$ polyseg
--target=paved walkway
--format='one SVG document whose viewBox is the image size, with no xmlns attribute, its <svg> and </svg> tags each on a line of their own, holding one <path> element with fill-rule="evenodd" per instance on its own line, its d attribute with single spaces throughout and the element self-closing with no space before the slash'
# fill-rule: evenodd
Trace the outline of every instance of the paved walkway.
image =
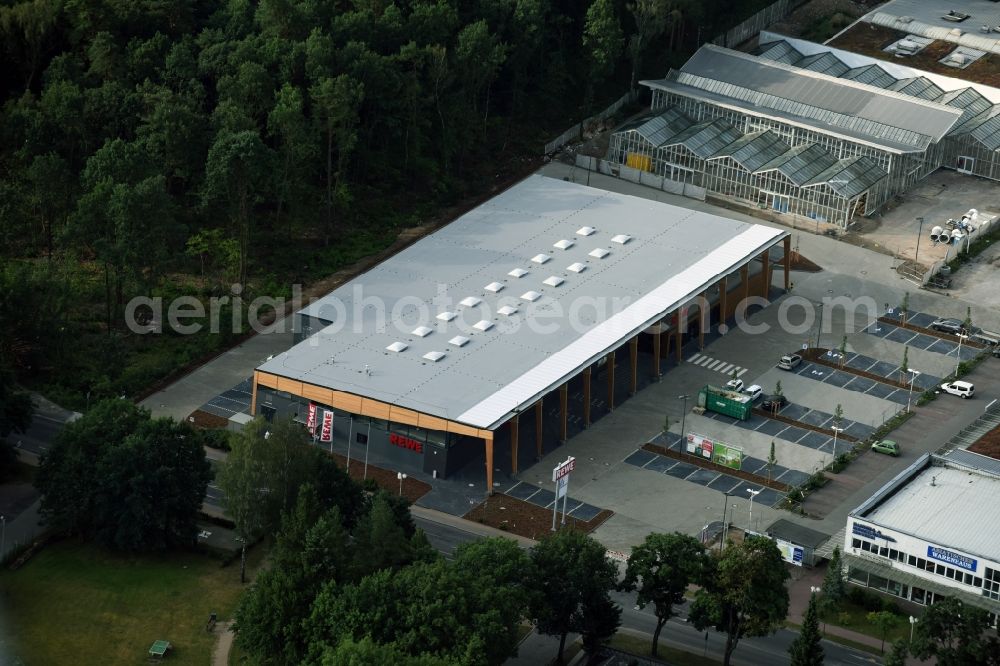
<svg viewBox="0 0 1000 666">
<path fill-rule="evenodd" d="M 234 632 L 231 629 L 232 621 L 216 624 L 215 631 L 218 635 L 218 639 L 212 655 L 212 666 L 228 666 L 230 652 L 232 648 L 235 636 Z"/>
</svg>

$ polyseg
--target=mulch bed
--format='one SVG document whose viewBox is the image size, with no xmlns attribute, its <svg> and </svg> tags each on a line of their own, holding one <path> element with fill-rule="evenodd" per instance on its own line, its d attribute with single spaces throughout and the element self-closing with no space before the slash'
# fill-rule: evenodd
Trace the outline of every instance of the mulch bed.
<svg viewBox="0 0 1000 666">
<path fill-rule="evenodd" d="M 986 434 L 968 448 L 969 451 L 1000 460 L 1000 427 L 997 427 Z"/>
<path fill-rule="evenodd" d="M 802 352 L 803 357 L 809 361 L 845 372 L 851 374 L 869 379 L 898 388 L 909 390 L 911 385 L 865 371 L 858 370 L 846 365 L 841 366 L 839 363 L 832 362 L 823 358 L 831 350 L 815 348 L 809 348 Z"/>
<path fill-rule="evenodd" d="M 477 522 L 524 537 L 537 540 L 551 534 L 552 510 L 500 493 L 491 496 L 464 515 L 463 519 Z M 571 515 L 566 517 L 566 525 L 586 533 L 591 532 L 614 515 L 612 511 L 605 509 L 589 521 L 578 520 Z M 561 524 L 562 517 L 560 504 L 557 527 Z"/>
<path fill-rule="evenodd" d="M 367 469 L 367 479 L 373 479 L 379 487 L 394 495 L 400 492 L 399 482 L 396 471 L 390 471 L 368 464 Z M 427 483 L 407 476 L 402 485 L 402 495 L 412 503 L 416 501 L 431 490 L 431 486 Z M 362 483 L 365 477 L 365 466 L 363 460 L 352 458 L 349 470 L 350 478 Z M 333 452 L 332 456 L 342 468 L 347 468 L 347 457 Z"/>
<path fill-rule="evenodd" d="M 191 413 L 187 420 L 189 424 L 197 428 L 208 429 L 226 429 L 228 426 L 228 419 L 198 409 Z"/>
<path fill-rule="evenodd" d="M 916 326 L 909 322 L 904 322 L 899 319 L 883 315 L 878 318 L 878 321 L 923 334 L 958 344 L 960 340 L 958 336 L 928 328 Z M 985 349 L 986 345 L 975 342 L 970 339 L 963 339 L 961 345 L 979 349 Z"/>
<path fill-rule="evenodd" d="M 781 422 L 797 427 L 833 437 L 835 432 L 830 429 L 823 428 L 774 413 L 770 411 L 759 408 L 753 408 L 753 413 L 763 417 Z M 853 442 L 858 440 L 854 437 L 839 433 L 838 440 Z"/>
<path fill-rule="evenodd" d="M 749 481 L 783 492 L 791 491 L 791 486 L 784 483 L 741 470 L 736 470 L 689 454 L 685 454 L 653 444 L 647 442 L 642 448 L 647 451 L 694 465 L 713 471 L 722 473 Z"/>
</svg>

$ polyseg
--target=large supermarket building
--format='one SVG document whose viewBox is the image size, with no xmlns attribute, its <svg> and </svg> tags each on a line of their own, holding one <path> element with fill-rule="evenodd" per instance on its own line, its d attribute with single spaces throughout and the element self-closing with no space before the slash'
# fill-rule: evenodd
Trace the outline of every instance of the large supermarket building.
<svg viewBox="0 0 1000 666">
<path fill-rule="evenodd" d="M 297 345 L 261 365 L 254 373 L 252 412 L 270 417 L 287 413 L 304 422 L 308 404 L 333 414 L 333 440 L 371 446 L 401 471 L 417 470 L 443 478 L 469 467 L 492 490 L 495 470 L 515 473 L 564 441 L 575 427 L 583 428 L 650 381 L 655 381 L 670 363 L 679 363 L 685 345 L 701 346 L 714 325 L 731 318 L 748 296 L 768 296 L 774 268 L 782 268 L 788 288 L 789 234 L 781 230 L 534 175 L 411 246 L 297 313 Z"/>
</svg>

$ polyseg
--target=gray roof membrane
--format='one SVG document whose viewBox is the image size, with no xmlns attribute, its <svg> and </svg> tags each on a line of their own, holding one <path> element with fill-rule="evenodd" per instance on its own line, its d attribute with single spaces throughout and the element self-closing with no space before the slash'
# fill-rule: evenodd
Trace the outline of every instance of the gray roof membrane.
<svg viewBox="0 0 1000 666">
<path fill-rule="evenodd" d="M 873 160 L 866 156 L 861 156 L 841 160 L 813 178 L 804 187 L 811 187 L 819 185 L 827 185 L 840 196 L 851 199 L 861 194 L 887 175 Z"/>
<path fill-rule="evenodd" d="M 663 147 L 682 145 L 702 159 L 709 158 L 740 138 L 742 134 L 727 121 L 720 118 L 716 118 L 703 121 L 691 126 L 666 142 Z"/>
<path fill-rule="evenodd" d="M 766 130 L 745 135 L 722 150 L 713 155 L 711 159 L 730 157 L 752 173 L 763 165 L 790 150 L 790 148 L 777 133 L 770 130 Z"/>
<path fill-rule="evenodd" d="M 695 123 L 674 106 L 663 112 L 652 116 L 643 116 L 627 123 L 616 131 L 620 132 L 634 130 L 654 147 L 658 147 Z"/>
<path fill-rule="evenodd" d="M 818 175 L 835 164 L 837 160 L 818 144 L 803 144 L 776 158 L 759 169 L 758 173 L 776 169 L 797 186 L 803 186 Z"/>
</svg>

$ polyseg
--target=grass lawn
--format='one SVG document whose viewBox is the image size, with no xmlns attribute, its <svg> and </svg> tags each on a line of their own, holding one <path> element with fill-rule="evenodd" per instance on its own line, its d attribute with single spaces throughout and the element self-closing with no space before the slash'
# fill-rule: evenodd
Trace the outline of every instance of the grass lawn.
<svg viewBox="0 0 1000 666">
<path fill-rule="evenodd" d="M 863 607 L 844 599 L 836 610 L 825 615 L 826 624 L 838 626 L 871 636 L 881 641 L 882 637 L 877 628 L 867 620 L 868 611 Z M 889 630 L 885 638 L 885 642 L 888 647 L 897 639 L 909 637 L 910 627 L 906 616 L 899 615 L 895 626 Z M 820 626 L 822 630 L 823 622 L 821 618 Z"/>
<path fill-rule="evenodd" d="M 658 651 L 658 659 L 671 663 L 682 664 L 686 666 L 719 666 L 720 662 L 716 660 L 667 646 L 661 640 Z M 614 648 L 639 656 L 650 656 L 651 639 L 642 638 L 625 633 L 619 632 L 610 640 L 609 645 Z"/>
<path fill-rule="evenodd" d="M 149 647 L 157 639 L 169 640 L 173 646 L 169 664 L 209 664 L 217 635 L 206 633 L 205 624 L 211 611 L 218 612 L 219 622 L 230 619 L 241 591 L 238 561 L 223 569 L 218 560 L 194 553 L 133 557 L 118 555 L 75 541 L 62 541 L 47 546 L 20 570 L 0 572 L 0 596 L 11 646 L 25 664 L 135 664 L 145 661 Z M 248 552 L 248 568 L 256 569 L 263 558 L 263 547 Z"/>
</svg>

